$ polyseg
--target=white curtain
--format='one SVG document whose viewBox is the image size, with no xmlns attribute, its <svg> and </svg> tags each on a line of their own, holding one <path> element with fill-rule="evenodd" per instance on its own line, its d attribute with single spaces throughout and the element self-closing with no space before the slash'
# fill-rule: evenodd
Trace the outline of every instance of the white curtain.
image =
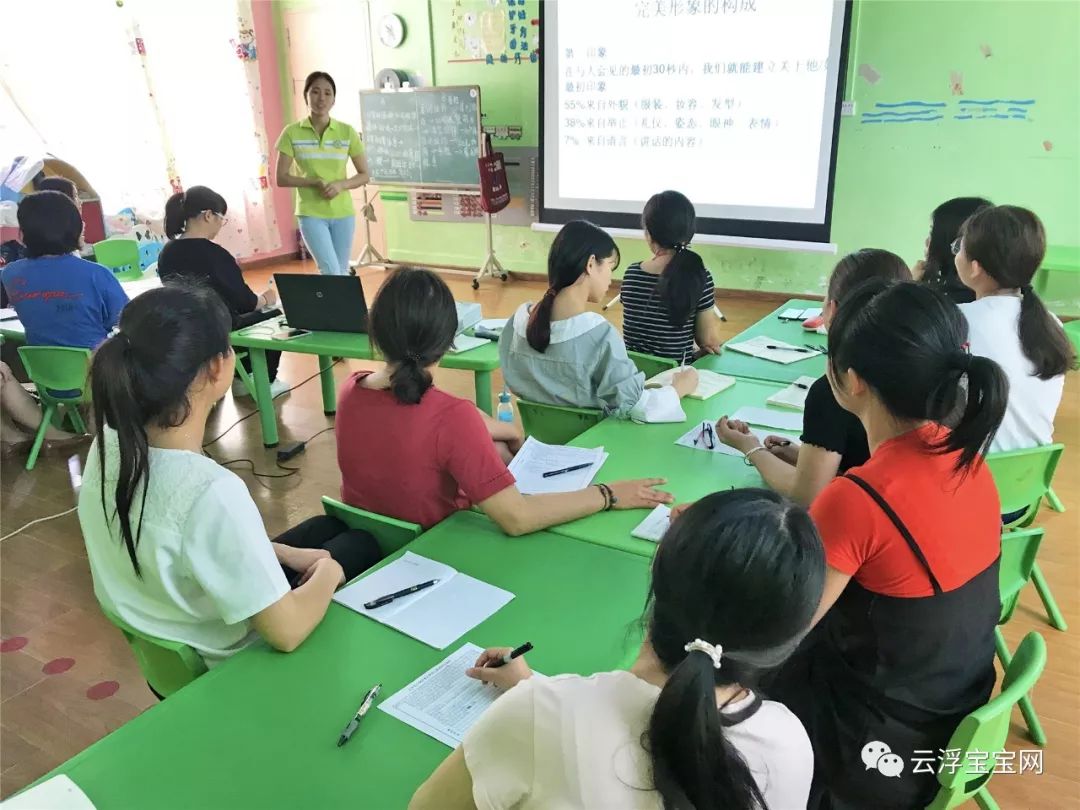
<svg viewBox="0 0 1080 810">
<path fill-rule="evenodd" d="M 128 207 L 150 219 L 160 218 L 167 195 L 189 185 L 208 185 L 228 200 L 230 221 L 220 241 L 240 258 L 280 247 L 268 176 L 268 143 L 263 121 L 255 40 L 249 0 L 186 0 L 182 3 L 131 0 L 38 0 L 4 4 L 4 45 L 0 50 L 0 114 L 5 122 L 0 132 L 0 163 L 16 154 L 50 153 L 76 166 L 100 194 L 106 215 Z"/>
</svg>

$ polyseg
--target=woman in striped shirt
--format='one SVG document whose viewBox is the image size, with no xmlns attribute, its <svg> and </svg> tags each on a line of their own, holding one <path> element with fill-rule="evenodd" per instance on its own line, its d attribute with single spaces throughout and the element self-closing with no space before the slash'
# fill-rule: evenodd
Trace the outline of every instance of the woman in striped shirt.
<svg viewBox="0 0 1080 810">
<path fill-rule="evenodd" d="M 695 340 L 704 353 L 720 353 L 719 319 L 714 308 L 714 283 L 700 256 L 688 248 L 695 231 L 696 217 L 693 205 L 683 194 L 675 191 L 665 191 L 655 195 L 647 202 L 642 217 L 645 239 L 654 257 L 628 266 L 622 283 L 621 300 L 624 310 L 623 334 L 627 349 L 684 362 L 693 357 Z"/>
</svg>

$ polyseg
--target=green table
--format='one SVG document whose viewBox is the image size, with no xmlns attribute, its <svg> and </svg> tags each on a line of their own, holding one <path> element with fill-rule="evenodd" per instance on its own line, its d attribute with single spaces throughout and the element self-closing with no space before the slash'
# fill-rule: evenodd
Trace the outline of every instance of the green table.
<svg viewBox="0 0 1080 810">
<path fill-rule="evenodd" d="M 269 810 L 273 808 L 404 808 L 414 791 L 451 749 L 374 707 L 348 745 L 336 748 L 337 737 L 372 684 L 382 682 L 384 700 L 469 641 L 482 646 L 536 644 L 528 660 L 537 671 L 547 673 L 608 671 L 623 665 L 636 650 L 626 630 L 640 616 L 647 591 L 648 559 L 546 533 L 508 539 L 486 517 L 459 512 L 407 547 L 516 594 L 515 600 L 441 652 L 335 604 L 310 638 L 295 652 L 286 656 L 261 647 L 242 652 L 60 766 L 55 773 L 67 773 L 99 810 L 220 808 Z"/>
<path fill-rule="evenodd" d="M 764 485 L 756 469 L 746 465 L 742 457 L 700 451 L 676 445 L 675 441 L 697 423 L 707 419 L 714 421 L 744 406 L 769 407 L 764 400 L 783 388 L 782 384 L 740 378 L 734 386 L 708 400 L 683 399 L 683 406 L 687 416 L 687 422 L 673 424 L 640 424 L 608 418 L 568 443 L 574 447 L 603 447 L 609 455 L 596 480 L 609 481 L 662 476 L 669 481 L 663 488 L 673 494 L 679 503 L 693 501 L 718 490 Z M 648 515 L 644 509 L 600 513 L 552 528 L 553 532 L 589 542 L 651 557 L 655 549 L 655 543 L 630 537 L 630 532 Z M 778 413 L 794 413 L 788 409 L 776 409 Z"/>
<path fill-rule="evenodd" d="M 728 341 L 722 354 L 707 356 L 696 362 L 695 366 L 734 376 L 789 384 L 802 376 L 818 377 L 824 375 L 826 359 L 824 355 L 818 355 L 786 365 L 739 353 L 726 348 L 728 344 L 741 342 L 763 335 L 797 346 L 808 344 L 825 348 L 826 336 L 802 329 L 801 321 L 783 321 L 777 316 L 786 309 L 804 309 L 823 306 L 821 301 L 795 299 L 789 301 L 772 313 Z"/>
<path fill-rule="evenodd" d="M 1071 299 L 1079 293 L 1077 283 L 1080 278 L 1080 247 L 1074 246 L 1051 245 L 1047 247 L 1044 259 L 1034 278 L 1033 285 L 1034 289 L 1039 296 L 1044 299 L 1048 299 L 1050 274 L 1068 274 L 1070 287 L 1068 293 Z"/>
<path fill-rule="evenodd" d="M 270 320 L 231 333 L 232 346 L 249 350 L 264 446 L 271 447 L 278 445 L 278 433 L 276 416 L 270 394 L 270 386 L 265 351 L 272 350 L 318 355 L 324 412 L 329 415 L 336 411 L 336 389 L 332 369 L 332 357 L 368 360 L 376 358 L 368 334 L 336 332 L 315 332 L 290 340 L 276 340 L 271 336 L 282 327 L 279 320 Z M 446 354 L 440 364 L 442 368 L 474 371 L 475 403 L 487 413 L 493 414 L 491 372 L 499 367 L 498 344 L 493 343 L 458 354 Z"/>
</svg>

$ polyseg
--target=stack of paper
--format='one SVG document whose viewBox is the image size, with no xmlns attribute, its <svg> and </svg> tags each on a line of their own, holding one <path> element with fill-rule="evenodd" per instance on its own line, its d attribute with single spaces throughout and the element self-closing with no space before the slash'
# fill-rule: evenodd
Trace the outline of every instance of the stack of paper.
<svg viewBox="0 0 1080 810">
<path fill-rule="evenodd" d="M 796 308 L 790 308 L 785 310 L 778 315 L 779 320 L 795 320 L 802 321 L 818 317 L 822 314 L 822 307 L 804 309 Z"/>
<path fill-rule="evenodd" d="M 711 443 L 705 425 L 710 423 L 701 422 L 697 424 L 685 434 L 676 440 L 675 444 L 697 450 L 738 457 L 742 457 L 744 453 L 722 443 L 716 435 L 715 425 L 713 426 Z M 779 433 L 775 431 L 751 427 L 750 432 L 762 442 L 770 435 L 786 439 L 794 445 L 800 445 L 799 437 L 786 433 Z"/>
<path fill-rule="evenodd" d="M 670 507 L 661 504 L 655 507 L 653 511 L 636 527 L 631 531 L 631 536 L 640 539 L 659 543 L 670 526 L 671 521 L 670 517 L 671 511 Z"/>
<path fill-rule="evenodd" d="M 473 667 L 483 651 L 481 647 L 467 643 L 456 652 L 406 686 L 379 705 L 379 709 L 452 748 L 459 746 L 468 731 L 480 716 L 499 696 L 502 692 L 464 674 L 467 669 Z"/>
<path fill-rule="evenodd" d="M 803 418 L 800 414 L 754 407 L 745 406 L 740 408 L 728 418 L 744 422 L 750 425 L 793 431 L 801 431 L 803 424 Z"/>
<path fill-rule="evenodd" d="M 787 408 L 791 408 L 800 411 L 804 410 L 806 398 L 810 387 L 817 379 L 807 376 L 801 376 L 792 384 L 769 397 L 766 401 L 769 404 Z"/>
<path fill-rule="evenodd" d="M 519 491 L 525 494 L 537 494 L 575 491 L 589 486 L 608 457 L 602 447 L 590 449 L 544 444 L 529 436 L 508 466 L 509 471 L 514 475 Z M 588 465 L 579 469 L 545 477 L 544 473 L 553 473 L 580 465 Z"/>
<path fill-rule="evenodd" d="M 688 394 L 690 398 L 705 400 L 735 385 L 736 381 L 734 377 L 703 369 L 698 369 L 698 385 L 694 392 Z M 657 388 L 672 384 L 674 376 L 680 369 L 674 368 L 660 373 L 646 381 L 645 388 Z"/>
<path fill-rule="evenodd" d="M 725 348 L 737 352 L 784 364 L 788 364 L 813 357 L 817 357 L 824 354 L 824 350 L 817 350 L 802 346 L 796 346 L 777 339 L 765 336 L 760 336 L 740 343 L 732 343 L 726 344 Z"/>
<path fill-rule="evenodd" d="M 515 597 L 511 593 L 461 573 L 446 565 L 410 552 L 406 552 L 403 556 L 386 566 L 344 588 L 333 597 L 334 601 L 438 649 L 442 649 L 492 615 Z M 436 585 L 401 598 L 381 607 L 369 610 L 363 605 L 381 597 L 432 580 L 440 580 Z"/>
</svg>

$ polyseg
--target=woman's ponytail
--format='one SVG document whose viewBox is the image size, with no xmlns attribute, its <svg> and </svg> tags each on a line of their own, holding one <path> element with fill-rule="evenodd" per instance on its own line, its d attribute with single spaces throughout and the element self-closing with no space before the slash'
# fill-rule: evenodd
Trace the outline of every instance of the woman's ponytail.
<svg viewBox="0 0 1080 810">
<path fill-rule="evenodd" d="M 397 362 L 390 379 L 392 393 L 397 400 L 404 404 L 418 404 L 424 393 L 433 385 L 433 379 L 430 373 L 422 363 L 422 359 L 418 355 L 412 354 Z"/>
<path fill-rule="evenodd" d="M 227 213 L 227 203 L 223 196 L 205 186 L 193 186 L 188 190 L 175 193 L 168 199 L 165 206 L 164 229 L 166 236 L 171 240 L 178 238 L 185 232 L 188 221 L 203 212 L 208 211 L 223 216 Z"/>
<path fill-rule="evenodd" d="M 724 733 L 722 715 L 716 701 L 715 667 L 711 658 L 703 652 L 691 652 L 671 671 L 655 705 L 644 741 L 652 759 L 654 788 L 661 794 L 664 808 L 692 808 L 698 810 L 713 808 L 766 808 L 766 802 L 746 763 Z"/>
<path fill-rule="evenodd" d="M 1076 367 L 1076 353 L 1061 325 L 1045 306 L 1032 287 L 1032 282 L 1045 257 L 1046 239 L 1044 226 L 1032 211 L 1016 206 L 1002 205 L 982 208 L 967 219 L 961 227 L 962 253 L 956 261 L 977 262 L 981 269 L 1004 290 L 1017 290 L 1022 298 L 1017 330 L 1023 353 L 1034 367 L 1034 375 L 1043 380 L 1053 379 Z"/>
<path fill-rule="evenodd" d="M 693 316 L 707 281 L 708 272 L 701 257 L 681 243 L 675 246 L 675 252 L 662 273 L 657 284 L 656 292 L 665 305 L 670 325 L 682 326 Z"/>
<path fill-rule="evenodd" d="M 551 318 L 555 299 L 558 291 L 554 288 L 549 288 L 545 293 L 540 302 L 533 306 L 530 313 L 526 329 L 526 337 L 529 344 L 534 350 L 543 353 L 550 346 Z"/>
<path fill-rule="evenodd" d="M 618 248 L 610 235 L 598 227 L 584 220 L 575 220 L 564 225 L 553 241 L 548 256 L 548 273 L 549 287 L 542 300 L 532 307 L 526 331 L 527 342 L 535 351 L 544 353 L 550 344 L 552 313 L 557 294 L 564 289 L 573 285 L 586 271 L 590 258 L 598 262 L 618 255 Z"/>
<path fill-rule="evenodd" d="M 97 435 L 96 440 L 101 476 L 101 501 L 106 522 L 118 519 L 121 538 L 137 576 L 142 576 L 137 551 L 142 525 L 142 507 L 148 494 L 151 471 L 148 429 L 152 427 L 166 429 L 182 425 L 190 416 L 189 388 L 211 360 L 230 354 L 231 317 L 218 295 L 209 289 L 173 283 L 138 296 L 126 305 L 120 317 L 119 331 L 99 346 L 92 359 L 90 382 Z M 107 479 L 111 479 L 106 457 L 112 452 L 117 453 L 117 470 L 111 509 L 107 495 Z M 116 448 L 107 451 L 106 444 L 113 441 L 107 430 L 115 431 Z M 136 499 L 141 500 L 137 514 L 132 514 Z"/>
<path fill-rule="evenodd" d="M 717 704 L 717 687 L 734 694 L 755 688 L 762 675 L 784 662 L 804 637 L 822 596 L 825 576 L 825 552 L 808 513 L 777 494 L 761 488 L 717 492 L 698 501 L 674 522 L 660 544 L 653 562 L 651 589 L 645 617 L 648 644 L 667 676 L 641 741 L 652 761 L 653 785 L 665 810 L 763 810 L 767 803 L 751 770 L 723 729 L 738 723 L 757 710 L 756 696 L 737 712 L 724 712 Z"/>
<path fill-rule="evenodd" d="M 954 367 L 958 373 L 954 379 L 950 398 L 954 401 L 964 401 L 963 409 L 958 421 L 952 426 L 944 445 L 946 450 L 960 452 L 955 467 L 957 471 L 967 469 L 984 454 L 992 440 L 1004 415 L 1008 399 L 1008 379 L 998 364 L 986 358 L 958 352 L 954 358 Z M 959 379 L 961 374 L 967 378 L 966 397 Z"/>
<path fill-rule="evenodd" d="M 458 324 L 457 309 L 452 295 L 445 282 L 431 271 L 403 266 L 394 272 L 381 287 L 371 308 L 368 325 L 373 343 L 392 366 L 390 388 L 396 400 L 402 404 L 417 405 L 434 382 L 429 367 L 438 363 L 453 344 Z"/>
<path fill-rule="evenodd" d="M 165 205 L 164 222 L 165 235 L 171 240 L 178 238 L 184 231 L 186 227 L 187 217 L 184 204 L 185 192 L 177 192 L 170 196 Z"/>
<path fill-rule="evenodd" d="M 137 527 L 132 529 L 131 509 L 140 485 L 144 502 L 149 480 L 149 447 L 145 426 L 146 416 L 133 380 L 129 338 L 121 332 L 105 340 L 95 352 L 91 372 L 91 385 L 95 424 L 100 426 L 97 446 L 101 477 L 101 496 L 103 512 L 108 521 L 119 517 L 121 536 L 137 576 L 141 578 L 141 570 L 136 551 L 141 532 L 142 510 L 140 506 Z M 111 513 L 106 504 L 106 450 L 102 435 L 105 424 L 114 429 L 117 435 L 119 467 L 114 493 L 114 508 Z"/>
<path fill-rule="evenodd" d="M 1030 285 L 1021 287 L 1021 306 L 1018 324 L 1018 333 L 1023 353 L 1033 365 L 1035 376 L 1042 380 L 1049 380 L 1077 367 L 1077 354 L 1061 325 L 1048 309 Z"/>
</svg>

